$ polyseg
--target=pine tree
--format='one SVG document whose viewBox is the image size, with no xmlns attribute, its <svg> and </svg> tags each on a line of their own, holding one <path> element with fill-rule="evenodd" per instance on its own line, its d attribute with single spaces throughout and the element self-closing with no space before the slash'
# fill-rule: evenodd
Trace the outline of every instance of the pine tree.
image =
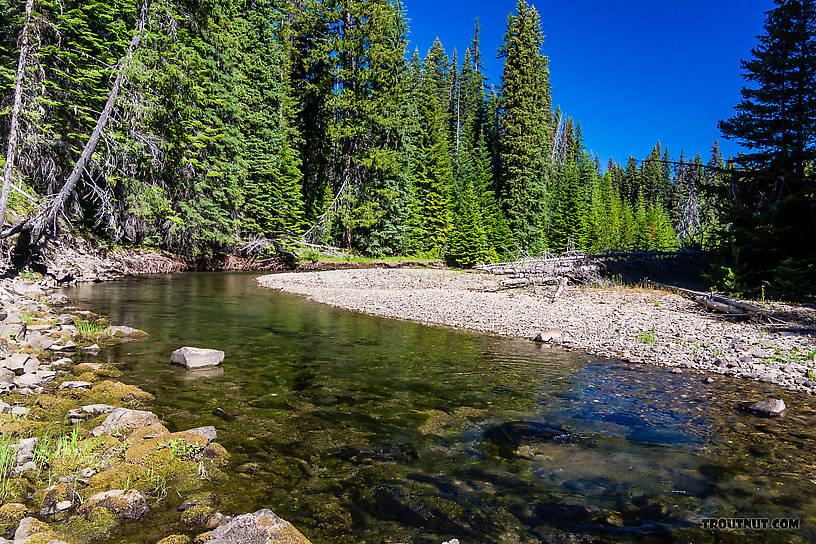
<svg viewBox="0 0 816 544">
<path fill-rule="evenodd" d="M 816 182 L 812 167 L 816 154 L 816 7 L 815 0 L 776 0 L 776 7 L 767 13 L 765 32 L 752 52 L 752 58 L 742 62 L 744 77 L 750 84 L 742 90 L 742 98 L 733 117 L 719 123 L 725 137 L 740 142 L 749 151 L 733 160 L 748 171 L 733 173 L 736 202 L 730 212 L 731 253 L 735 258 L 732 264 L 743 285 L 754 286 L 766 281 L 779 293 L 811 292 L 816 273 Z"/>
<path fill-rule="evenodd" d="M 519 0 L 514 14 L 509 17 L 501 53 L 504 60 L 501 95 L 502 110 L 500 150 L 500 193 L 503 199 L 509 226 L 515 241 L 520 247 L 532 251 L 540 250 L 545 243 L 546 155 L 550 135 L 551 103 L 549 83 L 548 60 L 541 52 L 543 39 L 538 12 L 524 0 Z"/>
</svg>

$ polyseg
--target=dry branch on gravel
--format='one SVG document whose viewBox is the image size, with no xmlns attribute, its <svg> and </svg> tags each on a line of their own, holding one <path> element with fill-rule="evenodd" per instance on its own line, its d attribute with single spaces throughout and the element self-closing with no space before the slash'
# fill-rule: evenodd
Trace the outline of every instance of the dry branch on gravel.
<svg viewBox="0 0 816 544">
<path fill-rule="evenodd" d="M 646 285 L 657 288 L 676 292 L 688 296 L 707 309 L 733 317 L 759 317 L 764 316 L 769 317 L 775 313 L 771 310 L 738 300 L 728 298 L 713 292 L 704 292 L 691 290 L 675 286 L 663 284 L 655 282 L 646 282 Z"/>
<path fill-rule="evenodd" d="M 568 283 L 583 285 L 595 284 L 600 282 L 600 264 L 589 256 L 582 254 L 571 254 L 563 257 L 553 257 L 547 256 L 540 258 L 482 265 L 475 267 L 491 274 L 508 276 L 509 279 L 500 282 L 498 289 L 502 290 L 548 284 L 556 284 L 556 289 L 551 298 L 551 302 L 563 293 Z"/>
</svg>

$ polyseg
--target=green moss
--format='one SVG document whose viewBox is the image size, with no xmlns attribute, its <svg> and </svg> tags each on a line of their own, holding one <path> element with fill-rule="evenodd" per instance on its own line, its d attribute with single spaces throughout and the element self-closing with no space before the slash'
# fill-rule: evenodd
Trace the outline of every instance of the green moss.
<svg viewBox="0 0 816 544">
<path fill-rule="evenodd" d="M 105 380 L 94 385 L 89 392 L 84 393 L 84 404 L 110 404 L 114 405 L 123 404 L 130 406 L 138 405 L 155 400 L 152 395 L 135 386 L 109 380 Z"/>
<path fill-rule="evenodd" d="M 207 531 L 209 532 L 202 533 L 198 535 L 193 539 L 193 543 L 196 544 L 203 544 L 210 540 L 212 537 L 212 531 Z"/>
<path fill-rule="evenodd" d="M 215 515 L 216 511 L 211 507 L 204 504 L 198 504 L 191 507 L 181 513 L 181 521 L 187 525 L 198 526 L 207 525 L 210 519 Z"/>
<path fill-rule="evenodd" d="M 84 541 L 95 539 L 112 531 L 119 525 L 120 521 L 114 513 L 104 507 L 96 507 L 83 516 L 76 516 L 60 528 L 60 532 L 70 536 L 73 540 Z"/>
<path fill-rule="evenodd" d="M 0 537 L 10 537 L 23 517 L 25 517 L 26 511 L 25 505 L 18 503 L 6 503 L 0 507 Z"/>
<path fill-rule="evenodd" d="M 156 544 L 190 544 L 191 542 L 190 537 L 183 535 L 171 535 L 164 538 Z"/>
</svg>

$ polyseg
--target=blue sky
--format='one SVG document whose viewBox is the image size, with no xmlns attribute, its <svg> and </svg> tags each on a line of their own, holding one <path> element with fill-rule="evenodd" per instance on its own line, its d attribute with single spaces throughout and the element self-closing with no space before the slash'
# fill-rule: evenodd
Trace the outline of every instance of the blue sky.
<svg viewBox="0 0 816 544">
<path fill-rule="evenodd" d="M 735 154 L 741 149 L 733 142 L 723 141 L 717 129 L 717 120 L 729 117 L 743 87 L 739 61 L 749 55 L 763 29 L 764 12 L 774 7 L 773 0 L 686 0 L 681 2 L 591 1 L 574 0 L 569 2 L 533 1 L 541 16 L 545 37 L 544 52 L 550 60 L 553 103 L 582 123 L 587 147 L 600 156 L 604 166 L 609 156 L 622 163 L 631 153 L 639 159 L 647 155 L 658 138 L 676 157 L 683 148 L 688 156 L 700 152 L 706 160 L 714 140 L 719 139 L 724 155 Z M 417 47 L 423 57 L 437 35 L 451 56 L 455 47 L 461 56 L 469 45 L 476 17 L 480 20 L 483 59 L 490 82 L 499 85 L 502 66 L 495 54 L 502 41 L 508 14 L 514 10 L 516 0 L 402 0 L 410 25 L 410 51 Z"/>
</svg>

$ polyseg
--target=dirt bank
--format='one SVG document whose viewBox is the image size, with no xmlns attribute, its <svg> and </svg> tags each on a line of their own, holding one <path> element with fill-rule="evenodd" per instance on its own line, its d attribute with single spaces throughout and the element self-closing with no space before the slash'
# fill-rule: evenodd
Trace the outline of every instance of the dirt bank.
<svg viewBox="0 0 816 544">
<path fill-rule="evenodd" d="M 754 379 L 816 394 L 816 312 L 811 308 L 781 305 L 774 305 L 783 315 L 784 324 L 776 325 L 728 320 L 701 310 L 694 302 L 680 296 L 662 291 L 630 288 L 588 288 L 570 287 L 556 302 L 550 302 L 551 288 L 495 291 L 498 279 L 489 275 L 437 270 L 384 270 L 380 269 L 274 274 L 258 278 L 262 286 L 302 295 L 314 301 L 369 314 L 474 330 L 506 336 L 533 338 L 544 330 L 558 345 L 609 357 L 681 368 L 693 368 Z"/>
</svg>

